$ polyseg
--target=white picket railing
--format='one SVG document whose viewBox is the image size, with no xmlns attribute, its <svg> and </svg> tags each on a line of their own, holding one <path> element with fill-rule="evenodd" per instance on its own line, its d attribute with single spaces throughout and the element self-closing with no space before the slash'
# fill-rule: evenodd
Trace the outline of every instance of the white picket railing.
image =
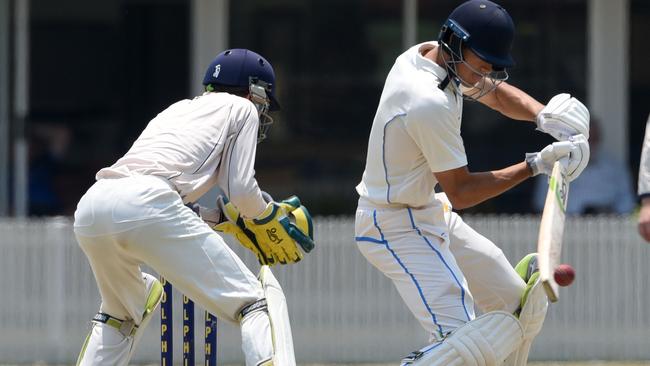
<svg viewBox="0 0 650 366">
<path fill-rule="evenodd" d="M 298 363 L 325 362 L 397 362 L 401 357 L 426 344 L 426 336 L 407 310 L 390 282 L 368 264 L 357 251 L 353 238 L 353 221 L 350 217 L 314 219 L 317 248 L 300 264 L 274 269 L 288 299 Z M 633 217 L 602 216 L 568 219 L 564 260 L 576 267 L 577 277 L 575 285 L 561 291 L 561 301 L 551 306 L 544 329 L 534 344 L 530 358 L 540 360 L 587 360 L 596 359 L 635 360 L 650 359 L 650 247 L 639 239 Z M 89 327 L 89 319 L 97 311 L 100 300 L 88 262 L 74 240 L 70 220 L 65 217 L 43 220 L 0 220 L 0 363 L 73 363 Z M 539 216 L 474 216 L 465 218 L 474 228 L 501 246 L 512 263 L 534 249 L 539 225 Z M 242 363 L 239 332 L 235 326 L 219 321 L 218 354 L 220 363 Z M 138 363 L 156 363 L 160 359 L 158 319 L 152 322 L 134 359 Z M 181 352 L 181 295 L 175 293 L 175 353 L 179 361 Z M 202 312 L 196 309 L 197 363 L 202 361 Z M 257 268 L 254 258 L 234 243 L 234 248 L 252 268 Z"/>
</svg>

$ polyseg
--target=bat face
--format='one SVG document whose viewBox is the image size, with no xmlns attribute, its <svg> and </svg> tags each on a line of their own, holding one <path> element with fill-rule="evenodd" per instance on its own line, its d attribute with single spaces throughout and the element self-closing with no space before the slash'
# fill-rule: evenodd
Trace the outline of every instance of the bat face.
<svg viewBox="0 0 650 366">
<path fill-rule="evenodd" d="M 558 302 L 558 285 L 554 279 L 554 271 L 560 261 L 564 229 L 566 206 L 569 190 L 569 185 L 566 175 L 566 162 L 564 158 L 562 161 L 557 161 L 554 165 L 550 180 L 541 222 L 537 248 L 540 277 L 548 297 L 551 302 Z"/>
<path fill-rule="evenodd" d="M 552 174 L 551 180 L 550 184 L 549 191 L 554 191 L 557 199 L 557 202 L 561 209 L 564 214 L 566 211 L 566 206 L 568 199 L 568 188 L 569 190 L 568 182 L 566 176 L 566 168 L 559 161 L 555 164 L 559 165 L 558 174 Z"/>
</svg>

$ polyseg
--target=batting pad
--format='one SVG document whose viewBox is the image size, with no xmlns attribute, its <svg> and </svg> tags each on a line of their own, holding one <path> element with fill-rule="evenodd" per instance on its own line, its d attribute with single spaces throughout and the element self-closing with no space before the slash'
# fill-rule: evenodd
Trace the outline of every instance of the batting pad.
<svg viewBox="0 0 650 366">
<path fill-rule="evenodd" d="M 532 344 L 532 340 L 524 340 L 519 348 L 512 353 L 506 360 L 504 363 L 504 366 L 526 366 L 530 350 Z"/>
<path fill-rule="evenodd" d="M 548 300 L 541 282 L 538 277 L 529 292 L 519 316 L 519 320 L 524 330 L 524 338 L 531 341 L 541 330 L 546 314 L 548 306 Z"/>
<path fill-rule="evenodd" d="M 533 275 L 538 275 L 528 294 L 525 303 L 520 313 L 519 320 L 524 331 L 524 340 L 520 346 L 507 358 L 504 366 L 526 366 L 532 342 L 536 335 L 540 332 L 544 322 L 548 306 L 548 300 L 541 281 L 540 282 L 538 273 Z"/>
<path fill-rule="evenodd" d="M 266 298 L 272 333 L 274 350 L 273 365 L 282 366 L 295 366 L 296 364 L 287 304 L 283 291 L 279 283 L 270 270 L 269 266 L 265 265 L 260 268 L 259 278 L 262 284 Z"/>
<path fill-rule="evenodd" d="M 467 323 L 456 330 L 439 345 L 427 351 L 416 355 L 413 359 L 403 363 L 403 365 L 420 366 L 501 366 L 506 357 L 519 347 L 523 339 L 523 330 L 518 320 L 511 314 L 501 311 L 495 311 L 486 314 Z"/>
</svg>

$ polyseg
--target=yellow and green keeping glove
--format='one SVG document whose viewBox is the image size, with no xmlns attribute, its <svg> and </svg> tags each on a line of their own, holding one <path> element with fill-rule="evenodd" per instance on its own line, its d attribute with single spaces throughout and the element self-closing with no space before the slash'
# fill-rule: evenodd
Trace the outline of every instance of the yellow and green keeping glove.
<svg viewBox="0 0 650 366">
<path fill-rule="evenodd" d="M 295 263 L 303 258 L 303 252 L 308 253 L 314 248 L 313 235 L 313 224 L 310 214 L 297 197 L 294 196 L 281 202 L 268 202 L 266 209 L 257 217 L 252 219 L 243 219 L 235 206 L 224 197 L 219 197 L 217 201 L 218 206 L 225 217 L 225 221 L 214 226 L 214 230 L 232 234 L 245 247 L 252 251 L 257 257 L 260 263 L 264 265 Z"/>
<path fill-rule="evenodd" d="M 219 196 L 217 199 L 217 207 L 221 212 L 222 217 L 220 222 L 213 226 L 212 227 L 213 230 L 229 234 L 235 237 L 239 243 L 251 251 L 257 256 L 258 260 L 261 264 L 266 264 L 271 258 L 267 258 L 264 253 L 260 250 L 253 233 L 246 228 L 244 221 L 236 207 L 224 196 Z"/>
<path fill-rule="evenodd" d="M 292 201 L 286 200 L 281 203 L 269 202 L 266 208 L 257 218 L 244 220 L 247 228 L 253 232 L 262 251 L 273 258 L 273 263 L 279 263 L 284 264 L 298 262 L 303 258 L 303 251 L 307 253 L 314 249 L 313 234 L 313 227 L 309 213 L 296 199 Z M 289 219 L 294 217 L 295 223 Z"/>
</svg>

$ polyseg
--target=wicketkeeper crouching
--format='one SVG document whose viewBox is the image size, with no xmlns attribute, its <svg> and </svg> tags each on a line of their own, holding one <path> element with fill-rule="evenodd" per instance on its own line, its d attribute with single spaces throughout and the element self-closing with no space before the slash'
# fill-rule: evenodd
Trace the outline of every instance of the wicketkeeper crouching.
<svg viewBox="0 0 650 366">
<path fill-rule="evenodd" d="M 123 157 L 96 173 L 97 181 L 80 200 L 75 213 L 74 233 L 92 268 L 102 300 L 98 314 L 92 319 L 91 328 L 79 354 L 77 366 L 128 365 L 146 326 L 164 296 L 163 285 L 155 276 L 142 272 L 141 265 L 146 264 L 186 296 L 222 321 L 239 325 L 246 366 L 296 366 L 285 295 L 267 265 L 297 262 L 314 247 L 311 217 L 296 197 L 277 203 L 268 197 L 265 201 L 255 178 L 254 164 L 257 144 L 265 138 L 273 120 L 271 112 L 281 109 L 275 94 L 275 73 L 269 61 L 253 51 L 245 49 L 228 49 L 218 54 L 210 63 L 203 78 L 204 92 L 196 97 L 175 102 L 153 118 Z M 232 234 L 245 246 L 253 251 L 263 265 L 257 277 L 239 258 L 215 230 Z M 226 197 L 220 198 L 216 209 L 198 209 L 204 221 L 196 215 L 191 204 L 215 187 L 225 188 Z"/>
</svg>

